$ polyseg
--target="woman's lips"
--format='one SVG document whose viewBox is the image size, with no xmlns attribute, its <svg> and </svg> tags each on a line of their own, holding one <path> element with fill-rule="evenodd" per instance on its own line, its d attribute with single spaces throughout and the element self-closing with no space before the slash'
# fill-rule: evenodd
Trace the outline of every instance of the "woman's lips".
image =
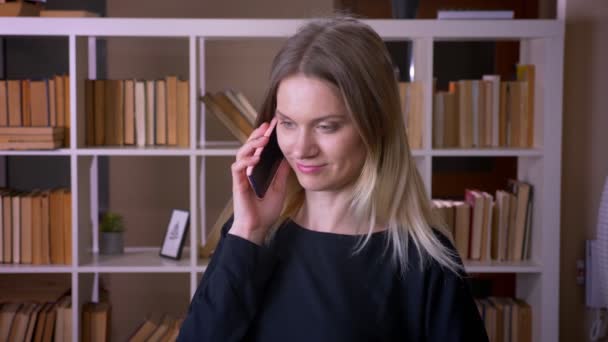
<svg viewBox="0 0 608 342">
<path fill-rule="evenodd" d="M 299 171 L 306 174 L 311 174 L 319 172 L 325 165 L 306 165 L 298 163 L 296 163 L 296 165 Z"/>
</svg>

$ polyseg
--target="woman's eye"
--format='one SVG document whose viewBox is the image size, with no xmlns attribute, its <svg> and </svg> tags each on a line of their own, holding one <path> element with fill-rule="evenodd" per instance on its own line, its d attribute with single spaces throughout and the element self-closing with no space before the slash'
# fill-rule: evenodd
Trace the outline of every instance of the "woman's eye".
<svg viewBox="0 0 608 342">
<path fill-rule="evenodd" d="M 282 127 L 289 129 L 289 128 L 293 128 L 294 126 L 293 122 L 283 121 L 281 121 L 280 124 Z"/>
<path fill-rule="evenodd" d="M 332 124 L 326 124 L 322 125 L 319 125 L 318 128 L 323 131 L 326 132 L 333 132 L 337 130 L 338 129 L 338 125 Z"/>
</svg>

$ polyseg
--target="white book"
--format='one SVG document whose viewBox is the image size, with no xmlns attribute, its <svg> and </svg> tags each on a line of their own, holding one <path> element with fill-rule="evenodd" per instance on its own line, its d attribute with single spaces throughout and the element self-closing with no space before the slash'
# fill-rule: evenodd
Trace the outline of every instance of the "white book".
<svg viewBox="0 0 608 342">
<path fill-rule="evenodd" d="M 514 12 L 509 10 L 483 11 L 485 10 L 440 10 L 437 15 L 437 19 L 444 20 L 470 20 L 472 19 L 481 20 L 514 19 Z"/>
<path fill-rule="evenodd" d="M 135 111 L 136 145 L 139 147 L 145 147 L 146 143 L 146 104 L 146 96 L 145 81 L 137 81 L 135 85 Z"/>
<path fill-rule="evenodd" d="M 155 80 L 147 80 L 146 83 L 146 143 L 149 147 L 155 145 L 155 132 L 156 128 L 155 121 Z"/>
</svg>

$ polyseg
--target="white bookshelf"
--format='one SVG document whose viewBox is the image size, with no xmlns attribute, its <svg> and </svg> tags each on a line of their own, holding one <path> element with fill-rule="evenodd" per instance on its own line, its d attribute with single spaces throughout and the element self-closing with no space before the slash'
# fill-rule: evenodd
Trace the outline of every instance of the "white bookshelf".
<svg viewBox="0 0 608 342">
<path fill-rule="evenodd" d="M 204 48 L 208 40 L 229 39 L 284 38 L 293 34 L 304 20 L 242 19 L 158 19 L 96 18 L 61 19 L 55 18 L 1 18 L 0 23 L 0 36 L 52 36 L 67 37 L 69 42 L 70 105 L 71 109 L 71 146 L 55 151 L 0 151 L 0 156 L 69 156 L 72 194 L 72 232 L 73 264 L 65 266 L 40 266 L 0 265 L 0 273 L 67 273 L 72 277 L 73 313 L 73 336 L 80 336 L 80 311 L 83 303 L 90 300 L 96 273 L 180 273 L 190 275 L 189 290 L 190 297 L 195 291 L 201 274 L 206 268 L 207 260 L 199 260 L 196 255 L 197 243 L 206 230 L 200 222 L 206 222 L 206 201 L 204 189 L 207 158 L 217 156 L 234 156 L 239 144 L 228 142 L 209 142 L 199 133 L 204 126 L 204 108 L 197 103 L 197 95 L 205 92 Z M 518 158 L 518 177 L 535 185 L 531 260 L 519 263 L 492 263 L 467 262 L 466 269 L 472 273 L 516 273 L 516 294 L 533 306 L 533 341 L 558 341 L 560 214 L 562 106 L 564 40 L 564 22 L 555 20 L 453 21 L 417 20 L 369 20 L 369 24 L 386 40 L 408 40 L 414 43 L 415 79 L 425 82 L 425 113 L 423 149 L 412 151 L 429 193 L 432 188 L 432 160 L 437 157 L 454 156 L 502 156 Z M 190 92 L 190 148 L 84 148 L 84 79 L 96 79 L 95 60 L 95 40 L 101 37 L 168 37 L 188 40 Z M 432 149 L 431 99 L 434 41 L 459 40 L 520 40 L 520 62 L 536 64 L 535 149 Z M 99 156 L 179 156 L 189 159 L 189 176 L 190 242 L 179 261 L 161 259 L 158 255 L 159 247 L 128 247 L 124 255 L 113 257 L 97 255 L 97 223 L 91 218 L 98 210 L 97 160 Z M 120 303 L 115 303 L 115 310 L 120 310 Z"/>
</svg>

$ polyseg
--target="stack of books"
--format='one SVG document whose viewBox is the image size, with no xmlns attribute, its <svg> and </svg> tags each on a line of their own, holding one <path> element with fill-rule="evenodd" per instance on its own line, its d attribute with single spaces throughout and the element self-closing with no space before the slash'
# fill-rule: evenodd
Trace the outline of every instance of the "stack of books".
<svg viewBox="0 0 608 342">
<path fill-rule="evenodd" d="M 7 150 L 21 150 L 44 149 L 56 149 L 62 147 L 64 142 L 65 128 L 63 127 L 0 127 L 0 149 Z"/>
<path fill-rule="evenodd" d="M 255 121 L 258 114 L 244 95 L 239 91 L 228 89 L 214 94 L 207 92 L 201 98 L 208 111 L 218 118 L 218 119 L 241 143 L 245 142 L 254 129 Z"/>
</svg>

